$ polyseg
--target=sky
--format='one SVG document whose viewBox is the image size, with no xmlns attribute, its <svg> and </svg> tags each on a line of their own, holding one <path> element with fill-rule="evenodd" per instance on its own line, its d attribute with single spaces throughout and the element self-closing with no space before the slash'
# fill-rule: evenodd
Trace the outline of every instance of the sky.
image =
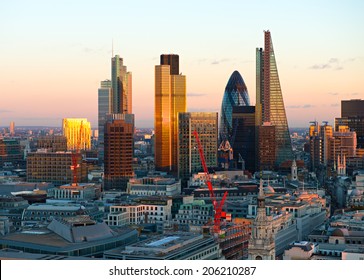
<svg viewBox="0 0 364 280">
<path fill-rule="evenodd" d="M 256 83 L 255 51 L 257 47 L 264 47 L 264 30 L 270 30 L 272 38 L 289 127 L 308 127 L 310 121 L 329 121 L 332 125 L 335 117 L 340 117 L 340 101 L 351 99 L 364 99 L 364 1 L 269 1 L 265 0 L 255 1 L 204 1 L 108 1 L 40 1 L 0 0 L 0 126 L 8 126 L 12 120 L 16 126 L 38 125 L 43 126 L 61 126 L 63 118 L 86 117 L 93 127 L 97 128 L 97 94 L 100 81 L 111 78 L 111 66 L 112 46 L 114 55 L 119 54 L 124 60 L 124 64 L 133 75 L 133 109 L 137 127 L 153 127 L 154 101 L 154 66 L 159 64 L 160 54 L 178 53 L 180 60 L 180 70 L 187 78 L 187 111 L 219 112 L 225 87 L 230 76 L 237 69 L 246 83 L 252 105 L 255 105 Z"/>
</svg>

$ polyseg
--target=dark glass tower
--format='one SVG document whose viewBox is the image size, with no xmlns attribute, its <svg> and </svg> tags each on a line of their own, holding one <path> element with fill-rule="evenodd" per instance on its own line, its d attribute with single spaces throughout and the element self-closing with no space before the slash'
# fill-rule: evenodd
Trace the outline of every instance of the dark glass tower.
<svg viewBox="0 0 364 280">
<path fill-rule="evenodd" d="M 233 106 L 249 106 L 250 102 L 248 93 L 247 88 L 242 77 L 238 71 L 234 71 L 231 76 L 226 86 L 222 102 L 220 119 L 219 134 L 219 144 L 224 140 L 228 140 L 232 146 L 235 140 L 237 126 L 233 124 Z"/>
<path fill-rule="evenodd" d="M 265 49 L 258 48 L 256 52 L 257 63 L 256 90 L 256 123 L 259 127 L 264 124 L 275 126 L 276 159 L 275 163 L 277 167 L 284 161 L 293 159 L 293 155 L 287 120 L 279 78 L 271 36 L 269 31 L 264 31 L 265 39 Z"/>
</svg>

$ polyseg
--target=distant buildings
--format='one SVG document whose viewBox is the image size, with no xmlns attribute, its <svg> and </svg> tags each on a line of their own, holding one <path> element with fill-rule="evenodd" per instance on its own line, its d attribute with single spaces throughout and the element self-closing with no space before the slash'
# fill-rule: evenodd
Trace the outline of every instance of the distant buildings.
<svg viewBox="0 0 364 280">
<path fill-rule="evenodd" d="M 16 167 L 17 164 L 23 159 L 23 155 L 21 151 L 20 142 L 18 139 L 4 138 L 5 139 L 0 139 L 0 168 L 7 167 Z"/>
<path fill-rule="evenodd" d="M 177 157 L 178 149 L 177 145 L 178 131 L 178 112 L 186 112 L 186 76 L 179 73 L 179 64 L 178 55 L 161 55 L 161 65 L 155 65 L 155 111 L 154 118 L 155 140 L 155 166 L 156 170 L 167 171 L 177 173 L 177 169 L 178 161 Z"/>
<path fill-rule="evenodd" d="M 91 124 L 84 118 L 64 118 L 63 121 L 63 134 L 67 139 L 67 150 L 87 150 L 91 149 Z"/>
</svg>

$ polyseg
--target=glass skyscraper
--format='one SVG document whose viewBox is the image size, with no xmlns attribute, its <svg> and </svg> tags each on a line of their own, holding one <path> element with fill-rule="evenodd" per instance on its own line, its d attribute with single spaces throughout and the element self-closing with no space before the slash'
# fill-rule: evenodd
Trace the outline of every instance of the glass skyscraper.
<svg viewBox="0 0 364 280">
<path fill-rule="evenodd" d="M 186 112 L 186 76 L 172 74 L 175 73 L 179 73 L 179 69 L 176 69 L 177 64 L 179 67 L 178 56 L 176 55 L 169 55 L 172 57 L 170 60 L 166 59 L 167 55 L 162 55 L 160 61 L 164 63 L 173 62 L 173 69 L 170 64 L 156 65 L 155 68 L 155 124 L 155 164 L 156 170 L 177 172 L 177 165 L 178 167 L 177 156 L 178 149 L 177 145 L 178 123 L 178 112 Z"/>
<path fill-rule="evenodd" d="M 104 80 L 106 81 L 101 81 L 100 87 L 98 90 L 98 130 L 99 134 L 98 139 L 98 156 L 100 163 L 103 163 L 104 159 L 104 129 L 106 121 L 107 114 L 110 114 L 112 111 L 111 106 L 112 84 L 110 80 Z"/>
<path fill-rule="evenodd" d="M 287 160 L 293 160 L 293 155 L 291 142 L 286 115 L 279 78 L 271 36 L 269 31 L 264 31 L 265 39 L 265 49 L 257 48 L 256 53 L 256 67 L 257 72 L 256 79 L 256 124 L 259 126 L 265 124 L 275 126 L 276 159 L 275 163 L 277 167 L 283 162 Z"/>
<path fill-rule="evenodd" d="M 234 106 L 249 106 L 250 102 L 248 93 L 247 88 L 242 77 L 238 71 L 234 71 L 230 77 L 226 86 L 222 102 L 219 129 L 219 143 L 227 139 L 230 143 L 234 142 L 234 138 L 236 133 L 236 129 L 234 130 L 235 127 L 232 121 L 233 109 Z"/>
<path fill-rule="evenodd" d="M 115 55 L 112 59 L 112 70 L 111 68 L 112 76 L 111 80 L 112 82 L 112 113 L 117 114 L 132 114 L 132 73 L 127 71 L 127 67 L 123 65 L 123 58 L 119 57 L 119 55 Z"/>
</svg>

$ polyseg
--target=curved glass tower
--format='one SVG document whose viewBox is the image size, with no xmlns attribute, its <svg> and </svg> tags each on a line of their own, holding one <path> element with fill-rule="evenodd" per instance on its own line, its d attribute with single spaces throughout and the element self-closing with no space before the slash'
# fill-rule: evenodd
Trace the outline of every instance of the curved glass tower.
<svg viewBox="0 0 364 280">
<path fill-rule="evenodd" d="M 219 143 L 224 140 L 228 140 L 230 143 L 234 141 L 234 135 L 237 131 L 234 131 L 234 126 L 232 122 L 233 106 L 250 106 L 250 102 L 248 93 L 247 88 L 242 77 L 238 71 L 234 71 L 230 77 L 226 86 L 222 102 L 220 118 L 219 135 Z"/>
</svg>

